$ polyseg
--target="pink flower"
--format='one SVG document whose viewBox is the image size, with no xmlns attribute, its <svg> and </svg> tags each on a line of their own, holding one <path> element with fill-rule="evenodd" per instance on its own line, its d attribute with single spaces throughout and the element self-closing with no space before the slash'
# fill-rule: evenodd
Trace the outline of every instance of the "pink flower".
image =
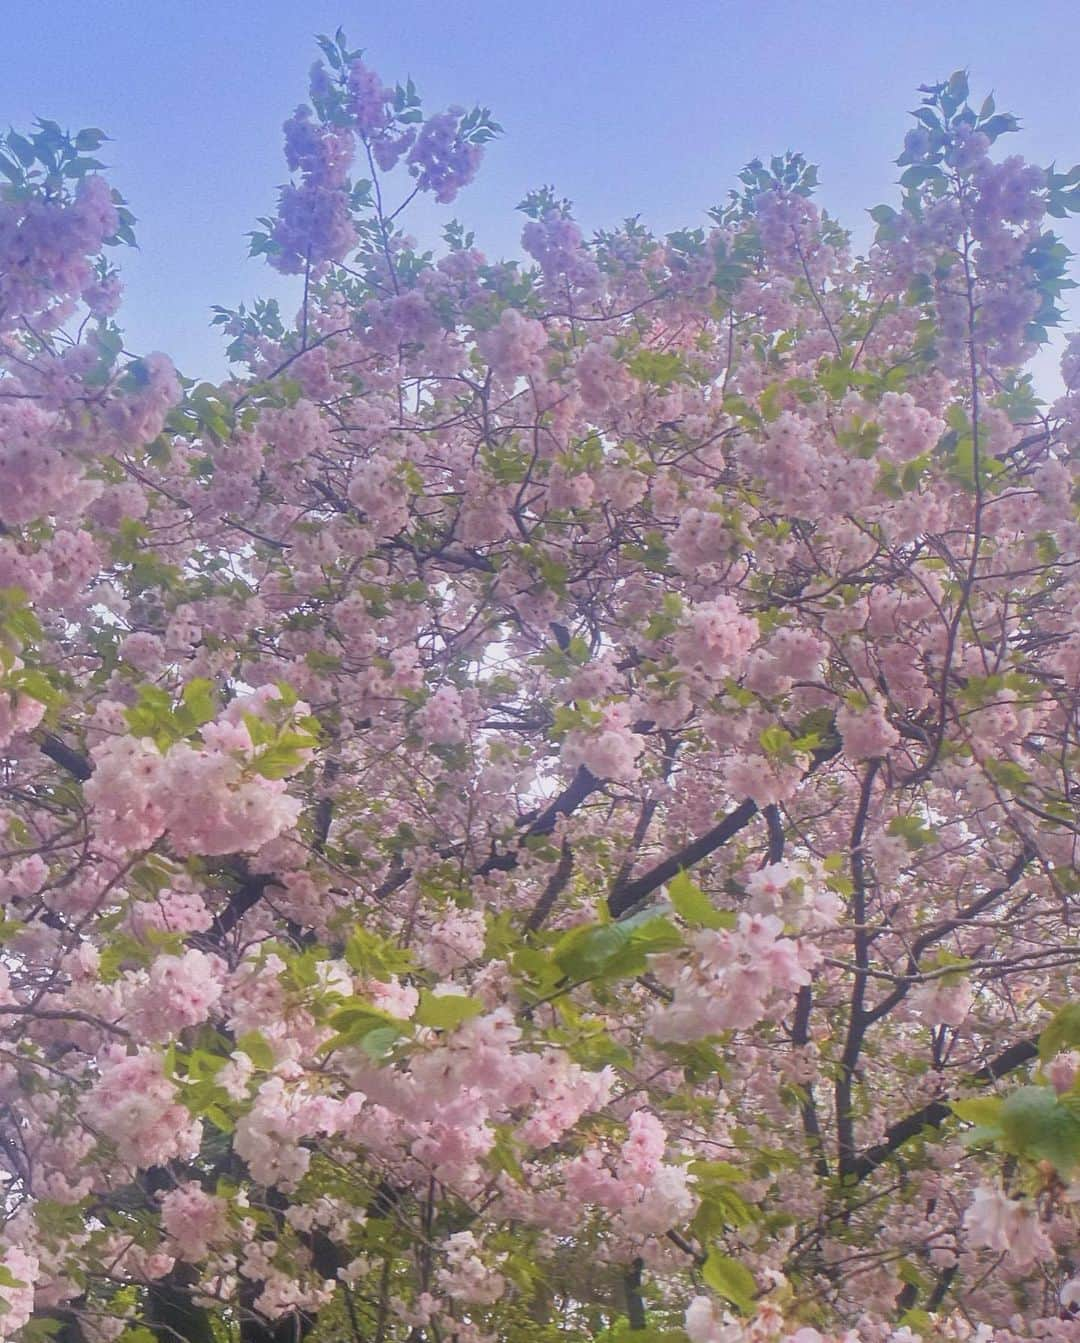
<svg viewBox="0 0 1080 1343">
<path fill-rule="evenodd" d="M 627 1178 L 639 1181 L 647 1180 L 655 1172 L 664 1153 L 667 1140 L 666 1132 L 662 1124 L 653 1114 L 646 1110 L 636 1110 L 630 1117 L 628 1123 L 629 1135 L 620 1150 L 620 1159 Z"/>
<path fill-rule="evenodd" d="M 876 700 L 864 707 L 854 708 L 848 705 L 843 706 L 836 715 L 836 725 L 842 739 L 845 753 L 850 757 L 857 760 L 879 758 L 900 741 L 899 733 L 886 719 L 883 706 Z"/>
<path fill-rule="evenodd" d="M 943 978 L 917 987 L 911 998 L 912 1007 L 928 1025 L 939 1025 L 960 1026 L 967 1016 L 973 1001 L 973 992 L 970 984 L 965 980 L 958 983 L 950 983 Z"/>
<path fill-rule="evenodd" d="M 1080 1052 L 1072 1050 L 1056 1055 L 1046 1067 L 1047 1074 L 1056 1092 L 1060 1095 L 1070 1091 L 1074 1086 L 1080 1066 Z"/>
<path fill-rule="evenodd" d="M 228 1235 L 228 1205 L 225 1200 L 206 1193 L 195 1181 L 188 1181 L 162 1195 L 161 1223 L 178 1256 L 194 1263 L 205 1258 L 211 1246 L 221 1244 Z"/>
<path fill-rule="evenodd" d="M 733 597 L 723 595 L 710 602 L 698 604 L 689 614 L 674 641 L 674 653 L 681 667 L 692 674 L 700 674 L 713 681 L 737 674 L 746 655 L 758 637 L 758 627 L 753 619 L 741 613 Z"/>
<path fill-rule="evenodd" d="M 198 950 L 189 950 L 181 956 L 163 955 L 155 959 L 143 984 L 133 994 L 130 1013 L 141 1035 L 148 1040 L 163 1041 L 190 1026 L 204 1023 L 221 996 L 225 963 L 217 957 L 211 957 Z"/>
<path fill-rule="evenodd" d="M 460 693 L 453 686 L 443 686 L 436 690 L 417 713 L 417 724 L 424 742 L 433 745 L 452 745 L 466 741 L 468 726 Z"/>
<path fill-rule="evenodd" d="M 84 1112 L 88 1120 L 118 1151 L 129 1166 L 145 1168 L 176 1158 L 192 1159 L 198 1151 L 202 1127 L 178 1101 L 174 1084 L 163 1075 L 161 1056 L 150 1050 L 141 1048 L 131 1056 L 113 1050 L 104 1055 L 100 1077 L 85 1097 Z"/>
<path fill-rule="evenodd" d="M 34 1285 L 38 1278 L 39 1262 L 37 1256 L 15 1245 L 4 1247 L 0 1255 L 0 1262 L 15 1284 L 0 1284 L 0 1298 L 7 1308 L 0 1314 L 0 1337 L 7 1338 L 27 1324 L 33 1315 L 34 1305 Z"/>
<path fill-rule="evenodd" d="M 1036 1262 L 1049 1260 L 1053 1254 L 1053 1248 L 1039 1219 L 1037 1209 L 1028 1201 L 1011 1199 L 998 1187 L 979 1186 L 964 1216 L 964 1226 L 971 1246 L 1005 1254 L 1017 1268 L 1024 1268 Z"/>
<path fill-rule="evenodd" d="M 467 964 L 482 955 L 485 939 L 485 922 L 482 910 L 450 908 L 431 928 L 419 955 L 422 964 L 439 975 L 444 975 Z"/>
</svg>

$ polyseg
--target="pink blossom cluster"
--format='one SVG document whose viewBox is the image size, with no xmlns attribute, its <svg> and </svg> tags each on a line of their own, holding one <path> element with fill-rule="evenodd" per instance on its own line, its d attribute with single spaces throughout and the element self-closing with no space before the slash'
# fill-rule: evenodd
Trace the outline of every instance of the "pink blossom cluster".
<svg viewBox="0 0 1080 1343">
<path fill-rule="evenodd" d="M 84 1116 L 91 1130 L 115 1146 L 122 1162 L 130 1169 L 147 1168 L 176 1158 L 192 1159 L 199 1150 L 202 1126 L 179 1101 L 174 1083 L 163 1072 L 161 1056 L 154 1050 L 141 1048 L 130 1055 L 117 1045 L 105 1049 L 99 1057 L 100 1074 L 85 1096 Z"/>
<path fill-rule="evenodd" d="M 588 240 L 550 188 L 526 197 L 525 264 L 490 260 L 456 221 L 429 256 L 403 223 L 414 188 L 446 201 L 471 177 L 491 126 L 481 111 L 424 117 L 412 86 L 386 86 L 337 33 L 284 135 L 292 182 L 256 247 L 308 280 L 297 305 L 221 310 L 233 371 L 220 385 L 182 381 L 164 355 L 134 358 L 110 321 L 116 278 L 93 254 L 126 219 L 102 182 L 24 192 L 10 134 L 0 138 L 12 185 L 0 187 L 0 1185 L 0 1334 L 45 1337 L 54 1325 L 109 1343 L 182 1307 L 191 1337 L 453 1339 L 460 1343 L 673 1336 L 723 1343 L 1075 1343 L 1080 1189 L 1075 1168 L 1076 708 L 1080 698 L 1079 344 L 1065 346 L 1065 393 L 1048 411 L 1015 366 L 1053 322 L 1065 258 L 1044 220 L 1080 205 L 1080 176 L 994 157 L 1011 118 L 966 104 L 964 74 L 928 89 L 904 148 L 900 207 L 874 210 L 880 238 L 861 259 L 814 200 L 798 157 L 751 165 L 714 227 L 655 236 L 637 216 Z M 401 164 L 404 205 L 383 175 Z"/>
<path fill-rule="evenodd" d="M 205 1022 L 222 995 L 225 965 L 219 958 L 211 957 L 195 948 L 179 956 L 165 954 L 155 958 L 148 972 L 138 977 L 129 997 L 128 1015 L 143 1040 L 167 1040 L 187 1028 Z"/>
<path fill-rule="evenodd" d="M 521 376 L 541 376 L 544 370 L 543 355 L 548 346 L 548 334 L 541 323 L 525 316 L 513 308 L 506 308 L 500 316 L 498 323 L 489 330 L 478 334 L 476 340 L 477 349 L 498 377 L 512 381 Z"/>
<path fill-rule="evenodd" d="M 570 768 L 584 767 L 597 778 L 613 780 L 624 783 L 633 782 L 639 775 L 638 761 L 645 744 L 644 739 L 634 731 L 630 722 L 630 709 L 625 703 L 615 703 L 605 706 L 595 727 L 573 729 L 567 734 L 562 747 L 562 761 Z"/>
<path fill-rule="evenodd" d="M 340 261 L 358 239 L 351 215 L 346 185 L 354 149 L 352 133 L 346 128 L 313 121 L 310 108 L 302 105 L 284 125 L 286 161 L 291 171 L 300 172 L 300 184 L 289 184 L 281 189 L 276 218 L 270 236 L 276 248 L 270 260 L 283 273 L 299 273 L 327 262 Z"/>
<path fill-rule="evenodd" d="M 1040 1220 L 1037 1207 L 1029 1200 L 1009 1198 L 1000 1187 L 981 1185 L 975 1191 L 974 1197 L 964 1215 L 964 1227 L 970 1244 L 976 1248 L 983 1248 L 1006 1255 L 1011 1263 L 1020 1269 L 1045 1260 L 1052 1254 L 1052 1247 Z"/>
<path fill-rule="evenodd" d="M 162 751 L 150 740 L 121 735 L 106 738 L 93 750 L 94 772 L 85 791 L 101 817 L 102 834 L 115 844 L 129 847 L 145 845 L 166 832 L 177 852 L 213 854 L 249 851 L 261 848 L 295 823 L 302 804 L 288 793 L 286 778 L 261 776 L 253 767 L 259 757 L 242 717 L 246 710 L 271 701 L 277 692 L 270 686 L 270 693 L 235 701 L 220 719 L 201 728 L 202 744 L 179 741 Z M 301 756 L 289 772 L 302 769 L 306 761 Z M 206 807 L 206 799 L 213 796 L 218 804 L 210 810 Z"/>
<path fill-rule="evenodd" d="M 17 1245 L 7 1245 L 0 1250 L 0 1262 L 12 1281 L 0 1284 L 0 1298 L 6 1306 L 0 1316 L 0 1337 L 8 1338 L 17 1332 L 32 1319 L 34 1308 L 34 1286 L 38 1277 L 39 1263 L 38 1258 Z"/>
<path fill-rule="evenodd" d="M 474 179 L 483 156 L 483 145 L 469 142 L 462 134 L 461 125 L 464 109 L 453 107 L 444 112 L 432 115 L 422 125 L 414 143 L 407 154 L 406 160 L 420 190 L 431 192 L 440 204 L 452 203 L 459 191 Z"/>
<path fill-rule="evenodd" d="M 12 690 L 5 689 L 0 678 L 0 747 L 8 745 L 18 735 L 32 731 L 41 722 L 46 710 L 46 705 L 17 688 Z M 15 671 L 20 664 L 16 661 Z"/>
<path fill-rule="evenodd" d="M 689 1041 L 730 1030 L 744 1030 L 786 1007 L 795 990 L 811 981 L 811 972 L 820 954 L 812 944 L 784 936 L 781 920 L 772 914 L 742 914 L 732 931 L 701 930 L 691 936 L 687 955 L 666 953 L 653 957 L 653 973 L 673 994 L 670 1004 L 655 1009 L 651 1016 L 650 1034 L 659 1041 Z"/>
<path fill-rule="evenodd" d="M 700 603 L 689 612 L 674 640 L 673 650 L 680 667 L 690 675 L 713 683 L 739 674 L 745 657 L 758 638 L 759 631 L 755 621 L 741 612 L 734 598 L 724 595 L 710 602 Z"/>
<path fill-rule="evenodd" d="M 104 177 L 92 172 L 81 178 L 70 200 L 58 195 L 22 194 L 0 200 L 0 332 L 15 327 L 21 317 L 51 326 L 65 318 L 74 300 L 84 294 L 93 296 L 95 283 L 93 263 L 107 239 L 115 235 L 119 222 L 111 191 Z"/>
<path fill-rule="evenodd" d="M 481 910 L 451 908 L 433 923 L 419 952 L 421 963 L 438 975 L 443 976 L 479 958 L 483 952 L 485 940 L 485 921 Z"/>
<path fill-rule="evenodd" d="M 178 1254 L 191 1263 L 205 1258 L 212 1247 L 226 1241 L 229 1231 L 228 1204 L 223 1198 L 207 1193 L 196 1181 L 188 1181 L 166 1192 L 161 1199 L 161 1227 Z"/>
<path fill-rule="evenodd" d="M 599 269 L 583 245 L 582 233 L 574 221 L 556 212 L 550 212 L 540 219 L 527 221 L 522 233 L 522 244 L 528 254 L 538 262 L 546 283 L 551 292 L 560 298 L 590 300 L 599 292 L 601 279 Z"/>
<path fill-rule="evenodd" d="M 506 1288 L 506 1281 L 503 1275 L 486 1264 L 478 1253 L 480 1247 L 473 1233 L 468 1230 L 452 1234 L 442 1245 L 445 1265 L 437 1271 L 439 1287 L 454 1300 L 466 1304 L 492 1304 L 502 1296 Z"/>
<path fill-rule="evenodd" d="M 887 720 L 884 705 L 876 698 L 866 704 L 845 704 L 836 714 L 836 725 L 846 753 L 853 759 L 872 759 L 881 757 L 900 741 L 899 731 Z"/>
<path fill-rule="evenodd" d="M 468 724 L 461 695 L 453 686 L 441 686 L 428 699 L 417 714 L 417 723 L 423 740 L 430 745 L 454 745 L 465 741 L 468 734 Z"/>
</svg>

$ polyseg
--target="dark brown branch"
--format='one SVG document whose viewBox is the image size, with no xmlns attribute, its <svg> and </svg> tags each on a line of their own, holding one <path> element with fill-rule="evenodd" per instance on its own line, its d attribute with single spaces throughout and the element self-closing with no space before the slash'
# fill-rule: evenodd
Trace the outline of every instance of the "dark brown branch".
<svg viewBox="0 0 1080 1343">
<path fill-rule="evenodd" d="M 854 1161 L 848 1175 L 854 1183 L 862 1181 L 876 1170 L 907 1142 L 925 1129 L 940 1127 L 952 1113 L 949 1103 L 943 1098 L 927 1104 L 894 1124 L 887 1130 L 883 1141 L 869 1148 Z M 983 1084 L 995 1081 L 1039 1056 L 1037 1039 L 1032 1038 L 1020 1041 L 1005 1050 L 989 1063 L 972 1074 L 968 1080 L 973 1084 Z"/>
<path fill-rule="evenodd" d="M 800 1104 L 800 1113 L 805 1137 L 814 1154 L 815 1171 L 821 1179 L 829 1179 L 830 1170 L 822 1135 L 813 1082 L 803 1083 L 804 1098 Z M 806 1047 L 810 1038 L 810 1018 L 813 1005 L 813 992 L 810 985 L 804 985 L 798 990 L 792 1032 L 792 1044 L 798 1047 Z"/>
<path fill-rule="evenodd" d="M 275 877 L 261 874 L 247 877 L 230 897 L 227 906 L 215 917 L 214 932 L 218 939 L 223 938 L 234 929 L 241 919 L 262 897 L 268 887 L 282 885 Z"/>
<path fill-rule="evenodd" d="M 937 1310 L 943 1302 L 955 1277 L 958 1267 L 954 1264 L 942 1270 L 935 1285 L 926 1302 L 926 1309 L 930 1314 Z"/>
<path fill-rule="evenodd" d="M 647 1317 L 641 1289 L 643 1262 L 641 1258 L 636 1258 L 624 1278 L 624 1287 L 630 1331 L 644 1331 L 647 1327 Z"/>
<path fill-rule="evenodd" d="M 838 1168 L 841 1178 L 849 1173 L 855 1154 L 853 1099 L 853 1085 L 863 1040 L 869 1023 L 865 1005 L 870 955 L 870 937 L 867 925 L 866 878 L 863 842 L 872 799 L 875 780 L 881 765 L 880 758 L 870 761 L 861 785 L 858 805 L 853 824 L 849 847 L 852 886 L 851 919 L 854 930 L 854 951 L 855 969 L 847 1031 L 835 1086 L 835 1107 L 838 1147 Z"/>
<path fill-rule="evenodd" d="M 87 781 L 93 773 L 93 766 L 86 756 L 65 744 L 60 738 L 51 733 L 45 733 L 39 744 L 42 753 L 66 770 L 81 783 Z"/>
<path fill-rule="evenodd" d="M 660 862 L 635 880 L 616 884 L 608 898 L 608 910 L 614 918 L 627 912 L 683 870 L 687 870 L 721 847 L 743 829 L 758 814 L 759 807 L 750 799 L 746 799 L 710 830 Z M 822 765 L 840 753 L 839 741 L 814 752 L 813 762 L 804 778 L 808 777 Z"/>
<path fill-rule="evenodd" d="M 569 815 L 593 792 L 601 786 L 601 781 L 597 778 L 584 766 L 579 766 L 574 778 L 564 791 L 529 825 L 524 834 L 523 839 L 533 836 L 550 834 L 554 829 L 558 818 L 563 815 Z"/>
<path fill-rule="evenodd" d="M 785 832 L 779 808 L 776 804 L 771 804 L 764 809 L 763 814 L 767 825 L 768 841 L 768 848 L 767 859 L 770 864 L 776 864 L 782 862 L 785 846 Z"/>
<path fill-rule="evenodd" d="M 1035 855 L 1033 848 L 1025 848 L 1014 860 L 1005 873 L 1003 883 L 961 908 L 958 913 L 922 933 L 913 943 L 909 955 L 906 973 L 910 978 L 901 981 L 885 997 L 866 1013 L 867 1024 L 875 1022 L 885 1015 L 906 996 L 919 972 L 919 957 L 932 945 L 984 911 L 1014 887 Z"/>
<path fill-rule="evenodd" d="M 704 859 L 743 829 L 758 812 L 757 804 L 748 798 L 726 816 L 713 828 L 656 865 L 637 879 L 623 883 L 612 890 L 608 898 L 608 909 L 613 917 L 621 916 L 683 870 L 688 869 Z"/>
<path fill-rule="evenodd" d="M 566 886 L 572 874 L 574 863 L 573 849 L 565 839 L 562 845 L 559 860 L 540 898 L 525 923 L 526 932 L 536 932 L 547 919 L 558 897 Z"/>
<path fill-rule="evenodd" d="M 560 816 L 569 815 L 593 792 L 599 788 L 601 783 L 586 767 L 580 766 L 570 784 L 545 809 L 534 815 L 516 843 L 519 849 L 529 838 L 551 834 Z M 518 865 L 518 854 L 516 849 L 500 854 L 493 854 L 476 869 L 474 875 L 483 876 L 493 871 L 511 871 Z"/>
</svg>

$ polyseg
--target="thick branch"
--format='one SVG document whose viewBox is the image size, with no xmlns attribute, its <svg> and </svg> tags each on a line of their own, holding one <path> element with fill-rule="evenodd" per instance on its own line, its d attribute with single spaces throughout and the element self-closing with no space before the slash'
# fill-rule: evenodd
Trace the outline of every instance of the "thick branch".
<svg viewBox="0 0 1080 1343">
<path fill-rule="evenodd" d="M 518 841 L 518 848 L 531 837 L 547 835 L 553 831 L 559 816 L 569 815 L 602 783 L 586 767 L 580 766 L 570 784 L 543 810 L 537 814 L 523 831 Z M 474 875 L 483 876 L 493 871 L 510 871 L 518 865 L 518 855 L 516 849 L 502 854 L 494 854 L 476 869 Z"/>
<path fill-rule="evenodd" d="M 866 1150 L 852 1164 L 848 1175 L 856 1182 L 862 1181 L 874 1172 L 902 1146 L 926 1128 L 938 1128 L 952 1113 L 947 1099 L 943 1098 L 928 1104 L 913 1112 L 889 1128 L 883 1141 Z M 969 1079 L 971 1083 L 978 1084 L 993 1082 L 1038 1057 L 1037 1038 L 1020 1041 L 1006 1049 L 992 1061 L 972 1074 Z"/>
<path fill-rule="evenodd" d="M 564 840 L 558 862 L 540 898 L 526 921 L 525 928 L 527 932 L 535 932 L 541 927 L 548 917 L 558 897 L 569 882 L 574 867 L 574 853 L 569 843 Z"/>
<path fill-rule="evenodd" d="M 215 918 L 214 930 L 218 938 L 223 938 L 235 928 L 244 914 L 256 904 L 270 886 L 281 886 L 280 882 L 274 877 L 261 874 L 247 877 L 231 896 L 227 905 Z"/>
<path fill-rule="evenodd" d="M 689 869 L 726 843 L 744 828 L 758 812 L 759 808 L 751 799 L 746 799 L 710 830 L 632 881 L 617 883 L 608 897 L 608 908 L 613 917 L 621 916 L 683 870 Z M 837 742 L 815 752 L 813 762 L 804 778 L 808 777 L 839 752 L 841 745 Z"/>
<path fill-rule="evenodd" d="M 66 770 L 75 778 L 81 782 L 88 780 L 93 772 L 93 766 L 86 756 L 68 746 L 58 737 L 51 733 L 45 733 L 39 744 L 42 753 Z"/>
<path fill-rule="evenodd" d="M 835 1106 L 838 1140 L 838 1167 L 841 1177 L 847 1173 L 855 1156 L 854 1142 L 853 1081 L 868 1021 L 864 1006 L 869 964 L 870 941 L 867 924 L 865 856 L 863 850 L 865 829 L 869 815 L 875 780 L 881 764 L 879 758 L 869 762 L 861 787 L 858 807 L 854 819 L 849 848 L 852 889 L 851 917 L 854 930 L 854 956 L 856 969 L 852 990 L 848 1028 L 835 1087 Z"/>
<path fill-rule="evenodd" d="M 655 866 L 638 878 L 615 887 L 608 896 L 608 909 L 613 917 L 618 917 L 634 907 L 662 885 L 673 878 L 682 870 L 690 868 L 711 854 L 744 828 L 758 812 L 757 804 L 748 798 L 726 816 L 713 828 Z"/>
<path fill-rule="evenodd" d="M 1013 888 L 1034 856 L 1034 849 L 1024 848 L 1005 872 L 1003 883 L 961 908 L 956 914 L 925 931 L 913 942 L 909 955 L 906 973 L 909 978 L 902 981 L 865 1014 L 867 1023 L 875 1022 L 885 1015 L 906 996 L 919 972 L 919 958 L 929 947 L 984 911 Z"/>
</svg>

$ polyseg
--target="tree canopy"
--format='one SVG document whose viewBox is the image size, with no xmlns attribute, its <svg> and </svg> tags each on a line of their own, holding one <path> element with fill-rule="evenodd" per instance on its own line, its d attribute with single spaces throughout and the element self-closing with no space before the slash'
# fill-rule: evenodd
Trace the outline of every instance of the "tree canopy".
<svg viewBox="0 0 1080 1343">
<path fill-rule="evenodd" d="M 322 39 L 306 105 L 284 123 L 289 180 L 250 246 L 299 285 L 295 319 L 272 301 L 216 312 L 235 372 L 220 385 L 182 378 L 165 355 L 125 349 L 116 258 L 136 223 L 96 157 L 107 137 L 45 121 L 0 141 L 0 1335 L 31 1343 L 593 1343 L 797 1343 L 1080 1338 L 1080 1039 L 1077 806 L 1080 783 L 1080 337 L 1066 345 L 1063 396 L 1041 402 L 1025 369 L 1059 319 L 1069 254 L 1046 220 L 1080 210 L 1080 170 L 1042 169 L 999 151 L 1017 119 L 971 97 L 964 73 L 925 87 L 903 146 L 898 200 L 871 210 L 877 237 L 863 257 L 814 199 L 816 171 L 798 154 L 750 164 L 704 225 L 657 238 L 636 216 L 588 240 L 552 187 L 522 201 L 524 263 L 489 261 L 455 219 L 435 255 L 404 231 L 414 196 L 450 206 L 500 129 L 484 107 L 427 113 L 413 84 L 388 86 L 340 34 Z"/>
</svg>

